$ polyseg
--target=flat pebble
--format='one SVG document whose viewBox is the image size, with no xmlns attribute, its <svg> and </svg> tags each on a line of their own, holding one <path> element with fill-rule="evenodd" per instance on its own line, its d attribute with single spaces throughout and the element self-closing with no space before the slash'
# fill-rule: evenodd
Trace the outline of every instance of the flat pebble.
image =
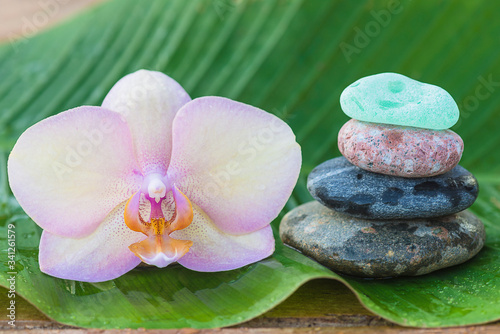
<svg viewBox="0 0 500 334">
<path fill-rule="evenodd" d="M 382 125 L 374 123 L 363 122 L 352 119 L 345 124 L 341 129 L 338 136 L 338 146 L 342 155 L 348 159 L 352 164 L 369 171 L 390 175 L 405 177 L 428 177 L 442 174 L 448 172 L 459 163 L 464 148 L 462 138 L 451 130 L 431 130 L 392 125 Z"/>
<path fill-rule="evenodd" d="M 308 177 L 307 187 L 312 196 L 327 207 L 356 217 L 370 219 L 404 219 L 437 217 L 452 214 L 464 210 L 473 204 L 478 194 L 478 184 L 476 178 L 464 168 L 458 165 L 450 171 L 442 175 L 426 178 L 405 178 L 380 174 L 367 171 L 353 165 L 344 157 L 339 157 L 327 161 L 314 168 Z"/>
<path fill-rule="evenodd" d="M 280 234 L 282 241 L 336 272 L 357 276 L 374 278 L 421 275 L 465 262 L 479 252 L 485 242 L 485 231 L 482 222 L 468 210 L 459 213 L 435 219 L 423 219 L 404 221 L 378 221 L 359 219 L 329 209 L 314 201 L 300 206 L 289 212 L 283 219 L 280 226 Z"/>
<path fill-rule="evenodd" d="M 416 127 L 440 130 L 449 128 L 457 122 L 459 117 L 459 110 L 457 104 L 448 92 L 437 86 L 420 82 L 396 73 L 382 73 L 362 78 L 347 87 L 342 93 L 340 99 L 341 107 L 345 114 L 352 118 L 363 121 Z"/>
</svg>

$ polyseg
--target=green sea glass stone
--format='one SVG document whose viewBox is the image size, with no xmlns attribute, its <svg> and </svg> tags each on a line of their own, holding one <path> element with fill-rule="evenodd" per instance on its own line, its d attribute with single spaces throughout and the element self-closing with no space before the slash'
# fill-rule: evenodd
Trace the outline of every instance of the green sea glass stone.
<svg viewBox="0 0 500 334">
<path fill-rule="evenodd" d="M 459 110 L 457 104 L 448 92 L 437 86 L 420 82 L 396 73 L 381 73 L 362 78 L 345 88 L 341 95 L 340 100 L 341 107 L 345 114 L 352 118 L 362 121 L 415 127 L 438 130 L 447 129 L 453 126 L 459 119 Z"/>
</svg>

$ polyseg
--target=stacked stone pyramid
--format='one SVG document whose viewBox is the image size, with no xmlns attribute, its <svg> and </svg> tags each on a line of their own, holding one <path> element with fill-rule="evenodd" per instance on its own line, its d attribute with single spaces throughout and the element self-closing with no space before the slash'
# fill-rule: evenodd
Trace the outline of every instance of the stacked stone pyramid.
<svg viewBox="0 0 500 334">
<path fill-rule="evenodd" d="M 341 128 L 338 138 L 339 149 L 343 156 L 326 161 L 313 169 L 308 178 L 308 189 L 315 200 L 298 207 L 285 216 L 280 227 L 280 236 L 284 242 L 337 272 L 364 277 L 387 277 L 420 275 L 465 262 L 479 252 L 486 240 L 483 223 L 467 209 L 474 203 L 478 194 L 477 180 L 469 171 L 458 165 L 465 145 L 459 135 L 448 129 L 458 121 L 459 111 L 454 99 L 442 88 L 417 81 L 396 73 L 383 73 L 359 79 L 343 91 L 340 100 L 343 111 L 352 118 Z"/>
</svg>

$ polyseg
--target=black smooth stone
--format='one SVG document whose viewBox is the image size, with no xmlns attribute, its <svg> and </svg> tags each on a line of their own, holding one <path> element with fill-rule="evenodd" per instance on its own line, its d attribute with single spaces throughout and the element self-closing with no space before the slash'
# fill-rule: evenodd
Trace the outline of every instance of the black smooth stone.
<svg viewBox="0 0 500 334">
<path fill-rule="evenodd" d="M 485 232 L 483 223 L 470 212 L 466 211 L 443 217 L 427 219 L 378 221 L 355 218 L 329 209 L 314 201 L 300 206 L 289 212 L 283 219 L 280 226 L 280 236 L 284 243 L 298 250 L 334 271 L 355 276 L 376 278 L 421 275 L 440 269 L 462 263 L 476 255 L 485 243 Z"/>
<path fill-rule="evenodd" d="M 457 166 L 445 174 L 426 178 L 407 178 L 385 175 L 366 171 L 353 165 L 343 156 L 326 161 L 315 168 L 309 175 L 307 185 L 312 196 L 327 207 L 359 218 L 374 219 L 405 219 L 438 217 L 459 212 L 471 206 L 477 198 L 479 189 L 476 178 L 463 167 Z"/>
</svg>

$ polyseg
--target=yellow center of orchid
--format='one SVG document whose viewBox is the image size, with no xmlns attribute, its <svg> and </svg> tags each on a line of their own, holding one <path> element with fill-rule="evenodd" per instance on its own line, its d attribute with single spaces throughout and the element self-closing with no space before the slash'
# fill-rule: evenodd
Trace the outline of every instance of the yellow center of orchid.
<svg viewBox="0 0 500 334">
<path fill-rule="evenodd" d="M 164 267 L 171 263 L 175 262 L 187 253 L 194 242 L 187 240 L 179 240 L 171 238 L 170 234 L 177 230 L 183 229 L 190 225 L 193 219 L 193 213 L 192 206 L 188 198 L 174 185 L 170 186 L 169 192 L 162 177 L 158 175 L 153 175 L 145 179 L 145 186 L 129 199 L 126 206 L 124 216 L 126 225 L 134 231 L 144 233 L 148 238 L 140 242 L 130 245 L 129 249 L 145 263 L 160 267 Z M 170 191 L 172 192 L 175 205 L 175 210 L 171 218 L 166 220 L 162 207 L 163 202 Z M 141 214 L 141 201 L 149 202 L 151 210 L 147 220 Z"/>
</svg>

